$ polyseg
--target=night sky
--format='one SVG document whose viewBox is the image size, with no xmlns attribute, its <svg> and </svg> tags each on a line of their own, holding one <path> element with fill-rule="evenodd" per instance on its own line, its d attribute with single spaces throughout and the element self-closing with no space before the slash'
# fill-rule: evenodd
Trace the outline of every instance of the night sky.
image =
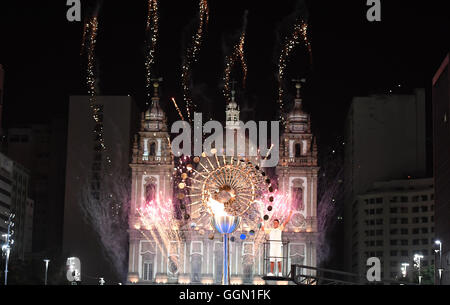
<svg viewBox="0 0 450 305">
<path fill-rule="evenodd" d="M 324 159 L 342 143 L 345 119 L 352 97 L 374 93 L 409 92 L 415 88 L 427 88 L 428 127 L 430 127 L 431 102 L 430 95 L 431 79 L 449 50 L 450 24 L 449 12 L 445 5 L 448 0 L 421 1 L 393 0 L 382 0 L 382 21 L 370 23 L 366 18 L 368 7 L 365 0 L 290 0 L 268 1 L 244 0 L 210 0 L 210 21 L 198 62 L 193 69 L 194 82 L 193 99 L 198 106 L 197 110 L 222 122 L 225 117 L 225 100 L 222 93 L 225 59 L 238 39 L 243 21 L 244 12 L 248 9 L 248 25 L 245 52 L 248 65 L 247 89 L 238 88 L 241 107 L 247 104 L 252 110 L 248 119 L 263 120 L 278 120 L 278 91 L 277 74 L 280 49 L 296 17 L 302 17 L 309 22 L 309 38 L 312 44 L 313 62 L 311 66 L 306 48 L 301 43 L 292 55 L 285 79 L 290 90 L 286 90 L 286 105 L 292 105 L 295 88 L 289 82 L 292 78 L 307 77 L 307 83 L 304 89 L 304 109 L 312 114 L 313 130 L 318 139 L 320 157 Z M 80 56 L 83 22 L 68 22 L 66 18 L 66 1 L 43 0 L 37 1 L 12 1 L 0 0 L 0 62 L 5 68 L 5 89 L 3 119 L 3 129 L 20 124 L 47 123 L 53 118 L 68 118 L 69 95 L 86 95 L 85 60 Z M 102 1 L 99 17 L 100 26 L 96 50 L 100 95 L 132 95 L 143 112 L 145 103 L 145 31 L 147 8 L 147 0 L 133 1 Z M 172 121 L 179 119 L 177 113 L 169 99 L 174 96 L 182 106 L 181 73 L 182 56 L 197 26 L 198 0 L 160 0 L 160 33 L 154 75 L 165 78 L 162 87 L 162 104 Z M 82 0 L 84 19 L 98 0 Z M 428 150 L 432 147 L 430 128 L 428 128 Z M 240 81 L 241 74 L 235 72 L 234 77 Z"/>
<path fill-rule="evenodd" d="M 302 45 L 297 48 L 288 67 L 286 81 L 298 76 L 309 78 L 305 90 L 305 108 L 312 114 L 315 133 L 319 136 L 319 143 L 332 146 L 337 136 L 342 134 L 346 112 L 353 96 L 377 92 L 386 92 L 400 84 L 406 89 L 418 87 L 429 87 L 431 78 L 448 50 L 449 25 L 448 10 L 444 9 L 444 1 L 433 1 L 432 5 L 423 2 L 401 1 L 382 1 L 382 22 L 369 23 L 366 18 L 366 1 L 315 1 L 306 1 L 307 9 L 298 10 L 305 18 L 309 16 L 310 32 L 314 61 L 313 66 L 309 65 L 307 51 Z M 0 1 L 0 62 L 6 69 L 4 127 L 22 123 L 45 122 L 54 117 L 66 117 L 69 94 L 86 94 L 83 63 L 80 53 L 82 22 L 69 23 L 66 19 L 66 1 Z M 198 62 L 194 69 L 194 99 L 204 113 L 215 111 L 218 120 L 223 120 L 225 103 L 221 90 L 226 52 L 236 41 L 245 10 L 249 9 L 246 54 L 248 64 L 248 85 L 246 90 L 240 90 L 240 103 L 245 101 L 255 109 L 255 120 L 275 120 L 277 108 L 277 64 L 280 48 L 300 1 L 223 1 L 211 0 L 210 26 Z M 100 27 L 97 52 L 101 95 L 132 95 L 143 109 L 145 104 L 144 51 L 146 7 L 147 1 L 104 1 L 100 13 Z M 160 8 L 160 38 L 155 66 L 157 73 L 165 79 L 163 86 L 163 101 L 171 119 L 177 119 L 176 113 L 167 98 L 174 96 L 181 103 L 182 97 L 180 80 L 182 53 L 197 25 L 198 1 L 164 0 Z M 84 18 L 94 1 L 82 1 Z M 292 97 L 288 95 L 286 104 L 290 105 Z"/>
</svg>

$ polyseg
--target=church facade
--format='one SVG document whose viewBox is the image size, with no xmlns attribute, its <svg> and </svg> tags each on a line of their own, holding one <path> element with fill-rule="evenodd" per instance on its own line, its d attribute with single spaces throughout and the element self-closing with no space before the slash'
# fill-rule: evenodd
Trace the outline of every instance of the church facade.
<svg viewBox="0 0 450 305">
<path fill-rule="evenodd" d="M 141 216 L 136 212 L 144 203 L 154 199 L 154 194 L 167 198 L 173 198 L 173 184 L 174 158 L 171 152 L 169 134 L 166 116 L 160 105 L 158 90 L 159 85 L 155 83 L 155 92 L 150 108 L 142 115 L 140 132 L 135 136 L 130 167 L 132 171 L 131 204 L 129 219 L 129 249 L 128 282 L 134 284 L 220 284 L 222 279 L 223 244 L 221 236 L 217 234 L 211 239 L 210 231 L 203 235 L 196 230 L 184 229 L 181 240 L 168 241 L 165 247 L 158 246 L 157 232 L 147 232 L 148 229 L 136 226 Z M 297 95 L 293 109 L 287 116 L 285 130 L 281 133 L 279 164 L 275 170 L 278 190 L 290 198 L 294 211 L 292 218 L 283 233 L 283 272 L 285 276 L 289 273 L 291 263 L 316 267 L 317 229 L 317 183 L 318 171 L 316 142 L 311 130 L 310 116 L 303 111 L 300 93 L 301 84 L 297 83 Z M 237 239 L 230 244 L 229 255 L 231 284 L 266 284 L 262 277 L 268 273 L 269 257 L 268 245 L 264 244 L 256 248 L 252 238 L 244 240 Z M 233 98 L 232 102 L 227 105 L 227 128 L 235 126 L 239 119 L 239 108 Z M 180 263 L 174 265 L 174 260 Z"/>
</svg>

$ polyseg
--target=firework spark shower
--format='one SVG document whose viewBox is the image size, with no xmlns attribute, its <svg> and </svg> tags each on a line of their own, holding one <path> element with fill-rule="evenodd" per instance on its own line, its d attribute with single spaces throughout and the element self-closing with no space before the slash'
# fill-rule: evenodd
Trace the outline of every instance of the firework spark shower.
<svg viewBox="0 0 450 305">
<path fill-rule="evenodd" d="M 247 80 L 248 70 L 247 63 L 245 57 L 245 52 L 244 48 L 245 44 L 247 27 L 248 17 L 248 11 L 245 11 L 243 21 L 243 25 L 240 36 L 239 40 L 234 47 L 231 55 L 227 56 L 226 60 L 224 78 L 224 87 L 223 91 L 225 99 L 227 103 L 231 102 L 231 78 L 233 70 L 237 60 L 239 60 L 242 68 L 242 85 L 245 89 Z"/>
<path fill-rule="evenodd" d="M 181 241 L 180 221 L 177 219 L 173 203 L 171 199 L 166 200 L 162 199 L 162 195 L 158 195 L 156 199 L 145 203 L 145 205 L 137 209 L 139 219 L 135 226 L 148 241 L 155 241 L 158 247 L 162 253 L 166 253 L 167 256 L 170 256 L 171 246 L 173 244 L 179 244 Z M 171 262 L 178 268 L 180 262 L 177 258 Z"/>
<path fill-rule="evenodd" d="M 290 36 L 286 37 L 284 45 L 282 49 L 278 64 L 278 97 L 280 112 L 280 119 L 284 126 L 285 123 L 285 119 L 282 114 L 285 113 L 284 98 L 284 84 L 286 71 L 289 61 L 290 57 L 296 46 L 300 44 L 303 41 L 309 53 L 311 62 L 312 64 L 312 52 L 311 45 L 308 39 L 308 24 L 301 19 L 296 21 L 292 32 Z"/>
<path fill-rule="evenodd" d="M 81 55 L 86 55 L 86 84 L 92 113 L 92 117 L 95 123 L 94 133 L 96 141 L 106 154 L 106 165 L 111 166 L 112 162 L 105 143 L 104 134 L 104 128 L 102 122 L 101 107 L 96 102 L 97 95 L 99 94 L 98 82 L 98 65 L 96 59 L 96 50 L 99 27 L 99 13 L 102 1 L 99 1 L 91 16 L 86 18 L 83 30 L 82 50 Z"/>
<path fill-rule="evenodd" d="M 181 79 L 182 85 L 183 95 L 189 122 L 191 119 L 191 112 L 193 105 L 191 94 L 192 81 L 192 72 L 193 66 L 198 60 L 198 55 L 201 49 L 205 33 L 206 33 L 209 21 L 209 5 L 208 0 L 199 0 L 199 21 L 198 28 L 195 34 L 193 35 L 191 45 L 187 48 L 185 57 L 184 57 L 182 65 L 182 70 Z"/>
<path fill-rule="evenodd" d="M 93 189 L 90 183 L 85 183 L 84 189 L 79 200 L 80 207 L 86 222 L 90 224 L 96 233 L 100 241 L 104 255 L 112 265 L 115 273 L 122 281 L 126 279 L 127 267 L 127 254 L 126 245 L 128 241 L 127 229 L 128 223 L 128 212 L 130 204 L 130 181 L 127 175 L 122 173 L 115 167 L 109 169 L 109 173 L 102 176 L 102 192 L 100 198 L 95 198 L 92 194 Z"/>
<path fill-rule="evenodd" d="M 148 11 L 146 27 L 146 34 L 147 38 L 146 43 L 145 68 L 146 74 L 146 82 L 147 98 L 146 105 L 149 106 L 149 102 L 153 93 L 152 88 L 152 68 L 155 62 L 155 57 L 156 49 L 158 41 L 159 29 L 159 5 L 158 0 L 148 0 Z"/>
</svg>

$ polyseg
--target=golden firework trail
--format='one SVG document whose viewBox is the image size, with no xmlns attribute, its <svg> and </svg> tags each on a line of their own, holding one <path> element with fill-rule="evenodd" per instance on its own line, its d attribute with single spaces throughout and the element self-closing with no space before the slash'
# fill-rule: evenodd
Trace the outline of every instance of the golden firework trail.
<svg viewBox="0 0 450 305">
<path fill-rule="evenodd" d="M 92 117 L 95 122 L 96 126 L 94 129 L 95 140 L 100 146 L 103 151 L 106 151 L 106 147 L 104 137 L 104 132 L 101 115 L 101 109 L 96 102 L 96 98 L 98 94 L 97 89 L 96 61 L 96 50 L 99 25 L 99 21 L 98 14 L 100 5 L 99 3 L 92 17 L 88 18 L 83 27 L 82 55 L 86 54 L 87 59 L 86 76 L 86 83 L 88 91 L 90 106 L 92 113 Z M 112 162 L 108 154 L 106 156 L 106 161 L 109 166 Z"/>
<path fill-rule="evenodd" d="M 158 40 L 159 30 L 159 7 L 158 0 L 148 0 L 148 11 L 146 27 L 146 32 L 147 36 L 146 47 L 145 68 L 146 74 L 146 82 L 147 96 L 146 105 L 148 106 L 151 99 L 152 91 L 151 85 L 152 81 L 152 67 L 155 61 L 156 48 Z"/>
<path fill-rule="evenodd" d="M 247 21 L 248 11 L 246 11 L 244 17 L 244 23 L 241 35 L 238 43 L 234 46 L 233 51 L 231 55 L 227 56 L 226 60 L 224 78 L 224 89 L 223 91 L 225 99 L 227 103 L 231 102 L 231 74 L 237 60 L 239 60 L 242 67 L 243 73 L 243 80 L 242 78 L 243 88 L 246 88 L 246 83 L 248 72 L 247 62 L 246 62 L 244 49 L 246 37 Z"/>
<path fill-rule="evenodd" d="M 177 110 L 180 117 L 183 122 L 185 120 L 183 115 L 175 99 L 176 98 L 173 98 L 171 99 L 176 109 Z"/>
<path fill-rule="evenodd" d="M 280 55 L 279 62 L 278 83 L 279 81 L 278 97 L 280 112 L 280 119 L 283 125 L 285 124 L 285 119 L 283 115 L 284 111 L 284 107 L 283 96 L 284 94 L 283 83 L 287 66 L 289 61 L 290 56 L 297 45 L 302 41 L 303 41 L 308 50 L 311 64 L 312 64 L 312 48 L 307 36 L 308 30 L 308 24 L 302 20 L 298 20 L 294 26 L 293 32 L 290 37 L 286 38 L 286 41 Z"/>
<path fill-rule="evenodd" d="M 184 101 L 186 105 L 186 109 L 188 116 L 188 118 L 191 122 L 191 108 L 193 107 L 193 103 L 191 97 L 192 68 L 193 64 L 198 61 L 198 55 L 201 49 L 202 44 L 203 40 L 203 36 L 206 31 L 209 20 L 209 5 L 207 0 L 200 0 L 199 5 L 199 25 L 197 31 L 192 38 L 192 42 L 190 47 L 188 47 L 182 66 L 182 74 L 181 76 Z"/>
<path fill-rule="evenodd" d="M 85 24 L 83 33 L 84 39 L 82 45 L 83 49 L 82 54 L 86 53 L 87 57 L 87 61 L 86 82 L 88 90 L 88 94 L 90 99 L 90 106 L 92 110 L 92 116 L 96 124 L 100 123 L 100 108 L 96 104 L 97 89 L 96 86 L 96 75 L 95 71 L 96 65 L 96 56 L 95 52 L 96 48 L 98 31 L 99 24 L 97 16 L 92 16 Z M 94 129 L 94 132 L 97 137 L 100 144 L 103 150 L 106 149 L 103 136 L 103 128 L 102 127 Z"/>
</svg>

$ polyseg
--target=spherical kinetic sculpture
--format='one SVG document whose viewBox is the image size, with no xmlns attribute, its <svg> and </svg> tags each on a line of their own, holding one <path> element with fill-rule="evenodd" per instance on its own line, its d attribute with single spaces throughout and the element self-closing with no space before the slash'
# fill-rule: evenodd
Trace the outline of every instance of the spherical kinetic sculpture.
<svg viewBox="0 0 450 305">
<path fill-rule="evenodd" d="M 259 217 L 255 217 L 255 202 L 268 189 L 270 181 L 261 169 L 248 160 L 242 160 L 234 157 L 218 156 L 217 152 L 214 148 L 208 157 L 206 153 L 202 153 L 202 157 L 195 157 L 193 162 L 197 164 L 196 169 L 192 169 L 193 176 L 186 179 L 191 181 L 191 186 L 189 186 L 191 203 L 191 215 L 193 219 L 195 215 L 203 215 L 205 211 L 210 217 L 211 224 L 223 237 L 224 245 L 223 284 L 229 284 L 229 276 L 228 249 L 229 235 L 236 231 L 242 223 L 250 223 L 256 228 Z M 182 183 L 179 189 L 183 189 L 188 186 Z M 199 219 L 196 223 L 202 223 Z"/>
<path fill-rule="evenodd" d="M 202 204 L 209 210 L 212 215 L 219 214 L 224 214 L 238 217 L 243 215 L 249 208 L 256 198 L 256 185 L 259 181 L 256 179 L 257 171 L 249 165 L 238 161 L 235 164 L 231 158 L 230 163 L 220 165 L 211 170 L 201 177 Z M 215 206 L 215 202 L 221 203 Z"/>
</svg>

